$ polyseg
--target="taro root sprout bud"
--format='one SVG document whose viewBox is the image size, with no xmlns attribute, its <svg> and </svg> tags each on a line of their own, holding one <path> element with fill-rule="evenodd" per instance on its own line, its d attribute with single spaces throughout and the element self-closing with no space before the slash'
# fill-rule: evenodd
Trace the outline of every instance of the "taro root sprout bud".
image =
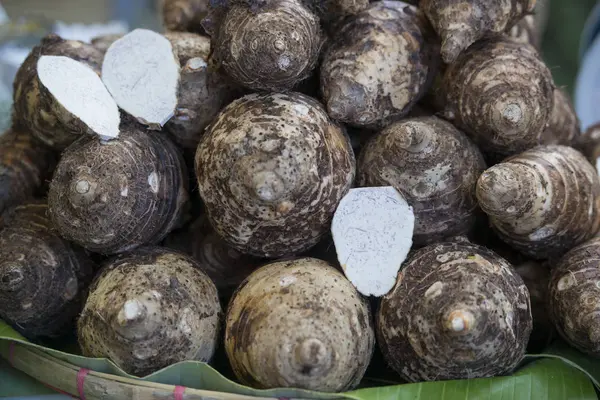
<svg viewBox="0 0 600 400">
<path fill-rule="evenodd" d="M 399 1 L 377 1 L 344 23 L 327 49 L 320 70 L 321 88 L 329 115 L 334 119 L 359 127 L 375 128 L 383 126 L 408 114 L 411 108 L 425 93 L 435 67 L 433 61 L 434 47 L 427 42 L 428 30 L 427 22 L 415 8 Z"/>
<path fill-rule="evenodd" d="M 486 170 L 479 178 L 476 191 L 478 202 L 501 239 L 527 256 L 538 259 L 545 259 L 560 256 L 575 246 L 593 237 L 600 227 L 600 183 L 598 175 L 594 168 L 581 153 L 570 147 L 556 145 L 540 146 L 508 159 Z"/>
<path fill-rule="evenodd" d="M 92 133 L 104 139 L 110 139 L 118 136 L 119 132 L 120 117 L 118 107 L 99 77 L 102 60 L 102 52 L 91 45 L 79 41 L 65 40 L 55 35 L 49 35 L 43 39 L 39 45 L 34 48 L 19 69 L 14 81 L 14 114 L 18 121 L 44 143 L 58 150 L 62 150 L 78 138 L 84 133 Z"/>
<path fill-rule="evenodd" d="M 128 251 L 142 245 L 158 243 L 171 231 L 180 220 L 188 197 L 188 179 L 183 160 L 177 148 L 161 133 L 149 133 L 142 128 L 132 124 L 124 127 L 119 138 L 106 143 L 91 137 L 84 137 L 73 144 L 63 153 L 50 185 L 49 196 L 50 216 L 55 227 L 63 237 L 80 245 L 91 251 L 107 255 Z"/>
<path fill-rule="evenodd" d="M 369 305 L 339 271 L 325 262 L 314 258 L 302 258 L 294 260 L 271 263 L 257 270 L 242 283 L 231 300 L 226 319 L 225 348 L 233 370 L 240 381 L 255 388 L 289 387 L 328 392 L 339 392 L 355 388 L 363 377 L 373 353 L 375 341 Z"/>
<path fill-rule="evenodd" d="M 92 279 L 94 271 L 93 263 L 84 251 L 57 236 L 47 218 L 47 205 L 38 201 L 21 205 L 4 213 L 0 228 L 0 318 L 11 325 L 24 336 L 32 340 L 48 337 L 56 337 L 72 332 L 75 327 L 75 320 L 81 308 L 83 292 Z"/>
<path fill-rule="evenodd" d="M 529 293 L 521 278 L 509 263 L 486 248 L 465 242 L 448 242 L 430 245 L 414 252 L 403 266 L 394 289 L 382 299 L 377 318 L 377 327 L 378 342 L 390 366 L 405 379 L 412 382 L 436 380 L 469 379 L 495 376 L 511 372 L 523 358 L 532 328 L 532 321 Z"/>
<path fill-rule="evenodd" d="M 315 100 L 299 93 L 292 92 L 287 94 L 251 94 L 235 101 L 224 109 L 207 129 L 200 142 L 196 155 L 196 170 L 200 195 L 204 201 L 209 219 L 216 232 L 232 247 L 244 253 L 267 258 L 299 254 L 316 244 L 327 231 L 337 205 L 350 188 L 355 174 L 355 161 L 349 138 L 338 125 L 331 121 L 322 106 Z"/>
<path fill-rule="evenodd" d="M 193 360 L 204 362 L 210 361 L 217 345 L 221 313 L 216 287 L 197 262 L 182 254 L 157 247 L 139 249 L 126 255 L 119 256 L 105 265 L 90 287 L 89 294 L 78 323 L 78 338 L 84 355 L 90 357 L 107 357 L 131 375 L 143 376 L 180 361 Z"/>
</svg>

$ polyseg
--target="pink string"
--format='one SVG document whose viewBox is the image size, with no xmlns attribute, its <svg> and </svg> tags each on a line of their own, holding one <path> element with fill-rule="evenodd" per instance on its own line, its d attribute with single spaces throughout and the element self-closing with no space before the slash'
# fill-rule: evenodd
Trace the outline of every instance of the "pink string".
<svg viewBox="0 0 600 400">
<path fill-rule="evenodd" d="M 87 376 L 90 371 L 89 369 L 82 368 L 78 371 L 77 376 L 77 386 L 80 400 L 85 400 L 84 388 L 84 384 L 86 376 Z"/>
<path fill-rule="evenodd" d="M 177 400 L 183 400 L 183 396 L 186 389 L 184 386 L 176 386 L 174 390 L 174 399 Z"/>
<path fill-rule="evenodd" d="M 16 343 L 15 342 L 11 342 L 9 346 L 9 350 L 8 359 L 10 365 L 13 366 L 14 362 L 14 357 L 15 353 Z"/>
</svg>

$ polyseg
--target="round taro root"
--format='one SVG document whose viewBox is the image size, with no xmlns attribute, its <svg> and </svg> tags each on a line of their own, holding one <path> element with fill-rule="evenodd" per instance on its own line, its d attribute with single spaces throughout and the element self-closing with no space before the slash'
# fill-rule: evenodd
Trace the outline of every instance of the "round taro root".
<svg viewBox="0 0 600 400">
<path fill-rule="evenodd" d="M 185 255 L 160 248 L 142 248 L 128 254 L 119 256 L 105 265 L 90 287 L 89 294 L 78 322 L 78 339 L 84 355 L 90 357 L 107 357 L 128 373 L 138 376 L 143 376 L 180 361 L 191 360 L 207 362 L 212 358 L 218 342 L 221 312 L 216 287 L 197 262 Z"/>
<path fill-rule="evenodd" d="M 356 387 L 364 375 L 373 352 L 375 340 L 368 304 L 338 270 L 323 261 L 312 258 L 302 258 L 294 260 L 271 263 L 255 271 L 240 285 L 229 305 L 226 321 L 225 348 L 233 370 L 240 381 L 255 388 L 293 387 L 328 392 L 341 392 Z"/>
<path fill-rule="evenodd" d="M 91 251 L 107 255 L 128 251 L 142 245 L 158 243 L 172 230 L 179 221 L 188 198 L 187 188 L 188 180 L 183 160 L 175 146 L 162 133 L 152 133 L 132 124 L 124 128 L 119 138 L 106 143 L 91 137 L 80 138 L 63 153 L 50 185 L 49 196 L 50 216 L 56 228 L 63 237 L 80 245 Z"/>
<path fill-rule="evenodd" d="M 600 308 L 600 238 L 596 237 L 569 251 L 551 271 L 548 300 L 551 319 L 560 334 L 568 343 L 581 351 L 596 357 L 600 357 L 600 322 L 598 315 Z"/>
<path fill-rule="evenodd" d="M 541 141 L 542 144 L 551 144 L 572 145 L 581 134 L 580 126 L 580 122 L 572 103 L 567 93 L 563 89 L 557 88 L 554 91 L 554 104 L 547 127 L 542 134 Z"/>
<path fill-rule="evenodd" d="M 103 53 L 92 45 L 77 41 L 63 39 L 56 35 L 52 34 L 43 38 L 40 44 L 33 49 L 18 70 L 14 82 L 14 114 L 20 124 L 30 131 L 45 144 L 61 151 L 87 131 L 105 138 L 117 137 L 119 131 L 120 118 L 118 107 L 102 83 L 99 76 L 103 57 Z"/>
<path fill-rule="evenodd" d="M 32 340 L 44 337 L 58 337 L 74 330 L 76 318 L 81 308 L 82 294 L 93 277 L 93 263 L 84 251 L 57 236 L 46 216 L 47 205 L 37 200 L 18 206 L 5 212 L 0 221 L 0 318 L 11 325 L 24 336 Z"/>
<path fill-rule="evenodd" d="M 427 27 L 426 22 L 416 9 L 400 1 L 377 1 L 343 24 L 325 53 L 320 71 L 321 88 L 328 112 L 331 117 L 354 126 L 372 128 L 381 127 L 408 114 L 411 108 L 426 92 L 430 75 L 434 69 L 433 60 L 433 46 L 426 43 Z"/>
<path fill-rule="evenodd" d="M 414 252 L 404 264 L 394 289 L 382 299 L 377 318 L 377 333 L 382 352 L 392 368 L 404 378 L 412 382 L 434 380 L 468 379 L 501 375 L 512 371 L 523 358 L 532 328 L 532 320 L 529 294 L 521 278 L 509 263 L 484 247 L 458 241 L 430 245 Z"/>
<path fill-rule="evenodd" d="M 40 191 L 46 179 L 50 177 L 58 159 L 55 152 L 45 146 L 33 137 L 30 132 L 20 127 L 14 126 L 0 136 L 0 213 L 9 208 L 15 206 Z"/>
<path fill-rule="evenodd" d="M 239 84 L 254 90 L 279 91 L 292 89 L 298 83 L 308 77 L 316 65 L 324 39 L 320 29 L 319 20 L 300 0 L 267 0 L 262 2 L 244 1 L 230 1 L 226 10 L 215 10 L 213 14 L 224 13 L 220 21 L 214 23 L 217 27 L 210 33 L 213 40 L 214 58 L 219 66 Z M 215 20 L 220 18 L 212 16 Z"/>
<path fill-rule="evenodd" d="M 445 106 L 444 116 L 473 138 L 483 151 L 506 156 L 524 151 L 541 143 L 541 137 L 552 111 L 554 86 L 550 72 L 532 46 L 527 45 L 505 36 L 478 41 L 464 52 L 455 63 L 449 65 L 444 74 L 441 87 Z"/>
<path fill-rule="evenodd" d="M 499 35 L 516 23 L 524 16 L 533 11 L 536 0 L 468 0 L 464 1 L 448 0 L 421 0 L 418 5 L 425 13 L 436 31 L 442 39 L 441 55 L 445 63 L 453 63 L 461 53 L 474 43 L 483 38 L 494 34 Z"/>
<path fill-rule="evenodd" d="M 307 96 L 293 92 L 286 94 L 251 94 L 235 101 L 226 107 L 208 128 L 201 141 L 196 154 L 196 169 L 200 194 L 205 204 L 209 219 L 216 232 L 230 245 L 243 253 L 270 258 L 301 253 L 315 245 L 327 231 L 337 205 L 350 188 L 355 174 L 355 161 L 349 139 L 339 126 L 330 120 L 320 104 Z"/>
<path fill-rule="evenodd" d="M 466 234 L 474 226 L 477 207 L 475 188 L 478 177 L 485 169 L 485 163 L 479 150 L 466 136 L 449 123 L 433 116 L 407 119 L 393 124 L 371 139 L 361 152 L 357 168 L 357 185 L 362 186 L 392 186 L 401 193 L 412 207 L 415 214 L 415 229 L 412 241 L 418 246 L 439 241 L 445 238 Z"/>
<path fill-rule="evenodd" d="M 582 154 L 570 147 L 556 145 L 540 146 L 510 158 L 486 170 L 480 177 L 477 184 L 476 195 L 480 206 L 489 217 L 491 223 L 501 239 L 525 255 L 537 259 L 547 259 L 560 256 L 575 246 L 593 237 L 600 227 L 600 181 L 594 168 Z"/>
</svg>

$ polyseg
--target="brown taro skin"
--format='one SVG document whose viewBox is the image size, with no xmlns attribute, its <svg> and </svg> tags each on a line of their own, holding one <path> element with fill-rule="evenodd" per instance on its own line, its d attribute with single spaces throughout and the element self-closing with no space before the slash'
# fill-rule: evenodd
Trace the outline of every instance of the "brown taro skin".
<svg viewBox="0 0 600 400">
<path fill-rule="evenodd" d="M 413 239 L 414 245 L 425 245 L 450 237 L 468 233 L 474 225 L 478 207 L 475 195 L 475 187 L 478 177 L 486 168 L 482 154 L 469 138 L 449 123 L 435 116 L 406 119 L 392 124 L 370 139 L 360 154 L 357 167 L 357 184 L 362 187 L 383 186 L 392 186 L 399 191 L 413 208 L 415 215 L 415 228 Z"/>
<path fill-rule="evenodd" d="M 315 100 L 302 94 L 292 93 L 250 94 L 235 101 L 226 107 L 211 124 L 202 138 L 196 154 L 196 170 L 200 195 L 204 202 L 210 222 L 218 234 L 231 246 L 241 252 L 259 257 L 270 258 L 299 254 L 313 246 L 327 233 L 334 212 L 340 200 L 349 191 L 355 176 L 355 160 L 349 139 L 340 126 L 330 120 L 322 106 Z"/>
<path fill-rule="evenodd" d="M 164 26 L 168 31 L 185 32 L 204 34 L 205 32 L 201 24 L 202 20 L 208 15 L 210 0 L 162 0 L 162 17 Z"/>
<path fill-rule="evenodd" d="M 37 72 L 37 64 L 41 56 L 66 56 L 87 65 L 100 75 L 100 70 L 103 58 L 103 53 L 93 45 L 73 40 L 65 40 L 54 34 L 50 34 L 42 39 L 41 43 L 33 49 L 18 70 L 14 82 L 14 114 L 17 119 L 25 128 L 30 130 L 37 138 L 47 145 L 57 150 L 64 149 L 88 130 L 84 123 L 67 111 L 61 104 L 57 102 L 47 89 L 40 83 Z"/>
<path fill-rule="evenodd" d="M 379 345 L 390 366 L 402 377 L 411 382 L 489 377 L 510 373 L 523 358 L 532 328 L 532 320 L 529 294 L 523 280 L 509 263 L 488 249 L 462 241 L 433 244 L 415 251 L 404 264 L 393 290 L 381 299 L 376 328 Z"/>
<path fill-rule="evenodd" d="M 443 101 L 445 108 L 443 115 L 472 138 L 484 152 L 508 156 L 516 154 L 534 147 L 541 143 L 541 136 L 551 115 L 553 106 L 554 88 L 551 73 L 532 46 L 520 43 L 506 36 L 482 40 L 474 44 L 447 68 L 442 79 L 441 91 L 445 97 Z"/>
<path fill-rule="evenodd" d="M 550 315 L 559 334 L 572 346 L 593 357 L 600 358 L 600 321 L 598 317 L 600 310 L 600 238 L 596 237 L 570 250 L 552 269 L 548 296 Z"/>
<path fill-rule="evenodd" d="M 97 36 L 91 40 L 91 44 L 99 50 L 104 54 L 105 54 L 109 47 L 117 40 L 123 37 L 125 34 L 106 34 L 108 35 Z"/>
<path fill-rule="evenodd" d="M 588 160 L 598 171 L 598 160 L 600 157 L 600 122 L 587 128 L 583 134 L 576 138 L 573 144 L 573 147 L 580 151 Z"/>
<path fill-rule="evenodd" d="M 600 227 L 600 182 L 597 172 L 581 153 L 569 146 L 549 145 L 534 148 L 516 156 L 511 157 L 485 171 L 478 180 L 476 194 L 482 210 L 488 215 L 491 224 L 501 239 L 522 253 L 534 259 L 550 259 L 561 256 L 575 246 L 593 237 Z"/>
<path fill-rule="evenodd" d="M 57 337 L 73 332 L 75 328 L 75 320 L 81 308 L 83 294 L 94 275 L 94 265 L 85 251 L 61 238 L 53 230 L 47 215 L 47 206 L 44 201 L 33 200 L 6 211 L 0 220 L 0 318 L 12 326 L 24 336 L 31 340 Z"/>
<path fill-rule="evenodd" d="M 380 128 L 408 114 L 412 107 L 425 93 L 430 82 L 434 47 L 428 43 L 428 29 L 427 22 L 417 9 L 399 1 L 377 1 L 344 23 L 326 50 L 320 70 L 321 88 L 328 113 L 332 118 L 357 127 Z"/>
<path fill-rule="evenodd" d="M 536 17 L 533 15 L 526 15 L 516 24 L 506 30 L 506 34 L 511 37 L 516 39 L 521 42 L 532 45 L 539 50 L 540 48 L 540 39 L 536 22 Z"/>
<path fill-rule="evenodd" d="M 542 135 L 541 140 L 541 144 L 549 144 L 572 145 L 581 135 L 580 122 L 570 98 L 563 88 L 556 88 L 554 91 L 554 104 L 548 124 Z"/>
<path fill-rule="evenodd" d="M 318 17 L 313 13 L 299 0 L 266 0 L 261 2 L 243 1 L 231 1 L 225 10 L 216 9 L 211 18 L 219 21 L 213 24 L 217 26 L 212 33 L 213 57 L 217 66 L 222 68 L 238 84 L 255 91 L 284 91 L 293 89 L 296 85 L 308 77 L 316 66 L 324 39 Z"/>
<path fill-rule="evenodd" d="M 229 78 L 214 68 L 209 64 L 210 42 L 209 38 L 197 34 L 180 32 L 171 32 L 164 35 L 170 41 L 181 65 L 177 108 L 173 117 L 167 122 L 164 129 L 171 134 L 174 141 L 184 148 L 195 150 L 206 127 L 223 107 L 228 103 L 233 100 L 237 93 Z"/>
<path fill-rule="evenodd" d="M 63 153 L 50 185 L 49 196 L 50 217 L 58 232 L 65 238 L 93 252 L 109 255 L 128 251 L 145 244 L 158 244 L 179 223 L 188 200 L 188 180 L 183 159 L 175 145 L 162 133 L 149 132 L 139 125 L 131 124 L 122 128 L 119 137 L 106 143 L 92 136 L 85 136 L 74 143 Z"/>
<path fill-rule="evenodd" d="M 129 374 L 144 376 L 180 361 L 191 360 L 206 362 L 211 360 L 217 345 L 222 311 L 220 306 L 216 287 L 197 262 L 183 254 L 158 247 L 144 247 L 127 254 L 120 255 L 106 263 L 90 287 L 89 294 L 78 322 L 78 340 L 84 355 L 88 357 L 108 358 Z"/>
<path fill-rule="evenodd" d="M 38 140 L 27 130 L 20 126 L 13 126 L 6 132 L 0 135 L 0 213 L 12 207 L 41 192 L 46 180 L 50 178 L 57 161 L 57 154 Z"/>
<path fill-rule="evenodd" d="M 474 43 L 487 36 L 500 35 L 508 28 L 515 24 L 525 15 L 532 12 L 535 6 L 536 0 L 421 0 L 418 5 L 425 13 L 436 31 L 442 40 L 441 54 L 445 63 L 453 63 L 461 53 Z"/>
<path fill-rule="evenodd" d="M 324 261 L 312 258 L 300 258 L 267 264 L 249 276 L 240 286 L 231 300 L 226 317 L 225 349 L 234 373 L 242 383 L 255 388 L 266 388 L 288 387 L 328 392 L 340 392 L 355 388 L 361 380 L 372 356 L 375 344 L 375 336 L 368 302 L 360 295 L 342 273 Z"/>
</svg>

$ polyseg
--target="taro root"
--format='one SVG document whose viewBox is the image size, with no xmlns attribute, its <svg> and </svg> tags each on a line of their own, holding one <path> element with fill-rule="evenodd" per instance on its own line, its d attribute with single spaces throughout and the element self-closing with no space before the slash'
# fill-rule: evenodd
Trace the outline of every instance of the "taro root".
<svg viewBox="0 0 600 400">
<path fill-rule="evenodd" d="M 193 257 L 216 285 L 221 298 L 228 300 L 234 291 L 245 278 L 253 272 L 260 263 L 260 259 L 243 254 L 230 246 L 213 230 L 206 216 L 201 216 L 185 230 L 169 235 L 164 245 L 183 252 Z"/>
<path fill-rule="evenodd" d="M 0 213 L 7 209 L 16 205 L 40 192 L 45 180 L 50 177 L 57 160 L 55 152 L 45 146 L 32 136 L 30 132 L 19 126 L 14 126 L 0 136 Z"/>
<path fill-rule="evenodd" d="M 580 122 L 569 97 L 563 89 L 557 88 L 554 91 L 554 102 L 553 109 L 550 115 L 550 119 L 546 128 L 542 134 L 541 139 L 541 144 L 549 144 L 572 145 L 581 134 L 580 127 Z"/>
<path fill-rule="evenodd" d="M 95 37 L 90 41 L 93 46 L 104 54 L 113 43 L 124 36 L 124 34 L 109 34 Z"/>
<path fill-rule="evenodd" d="M 340 127 L 329 119 L 323 107 L 315 100 L 299 93 L 292 92 L 287 94 L 251 94 L 234 101 L 221 112 L 203 135 L 196 154 L 196 170 L 200 195 L 204 202 L 211 225 L 228 244 L 241 252 L 261 257 L 271 258 L 301 253 L 316 244 L 327 231 L 335 209 L 352 184 L 355 173 L 355 161 L 349 139 Z"/>
<path fill-rule="evenodd" d="M 262 267 L 250 275 L 235 292 L 228 308 L 225 333 L 225 348 L 234 373 L 242 383 L 257 388 L 289 387 L 329 392 L 341 392 L 356 387 L 364 375 L 373 352 L 375 341 L 369 305 L 351 285 L 340 272 L 325 262 L 314 258 L 301 258 L 293 260 L 272 263 Z"/>
<path fill-rule="evenodd" d="M 487 36 L 502 34 L 505 30 L 515 24 L 524 16 L 533 11 L 536 0 L 468 0 L 464 1 L 448 0 L 421 0 L 418 5 L 426 14 L 435 30 L 442 39 L 441 55 L 445 63 L 453 63 L 457 57 L 474 43 Z"/>
<path fill-rule="evenodd" d="M 489 217 L 490 222 L 502 240 L 529 257 L 536 259 L 546 259 L 560 256 L 575 246 L 593 237 L 600 227 L 600 183 L 598 175 L 594 168 L 581 153 L 570 147 L 557 145 L 540 146 L 508 159 L 486 170 L 480 177 L 477 184 L 476 195 L 480 206 Z"/>
<path fill-rule="evenodd" d="M 340 24 L 346 19 L 357 14 L 369 6 L 369 0 L 303 0 L 306 5 L 315 12 L 328 32 L 335 35 Z"/>
<path fill-rule="evenodd" d="M 583 154 L 584 154 L 590 163 L 595 166 L 597 171 L 600 171 L 600 123 L 588 127 L 586 131 L 575 139 L 572 145 Z"/>
<path fill-rule="evenodd" d="M 299 0 L 267 0 L 262 2 L 246 1 L 231 1 L 222 9 L 215 9 L 209 19 L 215 20 L 212 28 L 205 24 L 213 40 L 213 56 L 217 66 L 221 68 L 239 84 L 253 90 L 280 91 L 291 89 L 310 75 L 316 65 L 324 38 L 321 32 L 318 17 L 314 14 Z"/>
<path fill-rule="evenodd" d="M 540 48 L 540 40 L 539 33 L 536 26 L 536 20 L 534 15 L 526 15 L 516 24 L 507 29 L 506 33 L 511 37 L 522 43 L 531 45 L 538 49 Z"/>
<path fill-rule="evenodd" d="M 425 245 L 450 237 L 468 233 L 474 226 L 477 208 L 475 189 L 478 177 L 486 168 L 482 154 L 469 138 L 449 123 L 434 116 L 407 119 L 394 123 L 372 138 L 361 152 L 357 167 L 357 185 L 362 186 L 392 186 L 402 194 L 413 208 L 415 215 L 415 228 L 413 240 L 416 245 Z"/>
<path fill-rule="evenodd" d="M 550 316 L 559 334 L 572 346 L 595 357 L 600 357 L 600 321 L 598 317 L 600 310 L 600 238 L 596 237 L 570 250 L 552 269 L 548 296 Z"/>
<path fill-rule="evenodd" d="M 146 247 L 115 258 L 105 265 L 90 287 L 89 294 L 78 322 L 78 339 L 84 355 L 90 357 L 107 357 L 125 371 L 136 376 L 143 376 L 180 361 L 191 360 L 207 362 L 211 359 L 217 346 L 220 324 L 221 310 L 216 287 L 197 262 L 185 255 L 158 247 Z"/>
<path fill-rule="evenodd" d="M 48 35 L 34 48 L 18 70 L 14 82 L 14 115 L 17 121 L 44 143 L 58 150 L 64 149 L 84 133 L 92 133 L 106 139 L 118 137 L 120 120 L 118 107 L 98 76 L 102 59 L 102 53 L 92 45 L 77 41 L 65 40 L 55 35 Z"/>
<path fill-rule="evenodd" d="M 188 198 L 187 187 L 188 181 L 182 158 L 175 146 L 163 134 L 147 132 L 141 127 L 129 125 L 124 127 L 119 138 L 106 143 L 91 137 L 84 137 L 72 144 L 63 154 L 54 174 L 49 191 L 49 206 L 52 222 L 63 237 L 91 251 L 107 255 L 128 251 L 145 244 L 154 244 L 159 242 L 178 224 Z"/>
<path fill-rule="evenodd" d="M 405 116 L 426 91 L 434 68 L 433 61 L 434 47 L 426 42 L 428 28 L 424 19 L 416 9 L 399 1 L 378 1 L 346 22 L 340 29 L 327 49 L 320 70 L 321 88 L 328 112 L 331 117 L 354 126 L 376 128 L 390 123 Z"/>
<path fill-rule="evenodd" d="M 331 230 L 339 263 L 347 278 L 357 289 L 363 295 L 383 296 L 393 288 L 399 270 L 412 246 L 415 221 L 413 210 L 399 192 L 391 186 L 383 187 L 354 188 L 342 199 L 336 210 L 332 221 Z"/>
<path fill-rule="evenodd" d="M 516 266 L 516 270 L 523 280 L 527 288 L 530 295 L 533 323 L 533 327 L 528 346 L 528 352 L 540 352 L 547 348 L 554 336 L 554 330 L 552 322 L 550 318 L 548 307 L 548 289 L 550 277 L 550 268 L 544 263 L 529 261 Z"/>
<path fill-rule="evenodd" d="M 47 205 L 39 201 L 34 201 L 16 207 L 5 212 L 0 222 L 0 318 L 11 325 L 24 336 L 32 340 L 36 339 L 57 337 L 74 331 L 76 318 L 81 309 L 83 293 L 93 276 L 94 266 L 87 254 L 81 249 L 65 241 L 54 233 L 46 216 Z"/>
<path fill-rule="evenodd" d="M 473 138 L 483 151 L 507 156 L 521 152 L 540 144 L 541 137 L 552 111 L 554 86 L 550 72 L 532 46 L 519 43 L 513 39 L 503 36 L 477 42 L 464 52 L 456 62 L 448 66 L 443 77 L 441 88 L 444 98 L 443 102 L 445 106 L 444 116 Z"/>
<path fill-rule="evenodd" d="M 208 15 L 210 0 L 162 0 L 162 16 L 163 24 L 168 31 L 187 32 L 192 32 L 201 34 L 205 33 L 201 24 L 203 19 Z"/>
<path fill-rule="evenodd" d="M 467 379 L 496 376 L 511 372 L 523 358 L 532 327 L 529 293 L 521 278 L 509 263 L 488 249 L 462 241 L 433 244 L 415 251 L 403 266 L 394 289 L 383 298 L 377 316 L 377 329 L 378 342 L 390 366 L 405 379 L 412 382 L 436 380 Z"/>
<path fill-rule="evenodd" d="M 221 109 L 237 95 L 237 91 L 225 76 L 209 66 L 210 39 L 196 34 L 175 32 L 164 35 L 171 43 L 181 65 L 177 104 L 174 116 L 166 123 L 165 130 L 171 134 L 176 142 L 184 148 L 196 150 L 199 140 L 205 129 Z"/>
</svg>

